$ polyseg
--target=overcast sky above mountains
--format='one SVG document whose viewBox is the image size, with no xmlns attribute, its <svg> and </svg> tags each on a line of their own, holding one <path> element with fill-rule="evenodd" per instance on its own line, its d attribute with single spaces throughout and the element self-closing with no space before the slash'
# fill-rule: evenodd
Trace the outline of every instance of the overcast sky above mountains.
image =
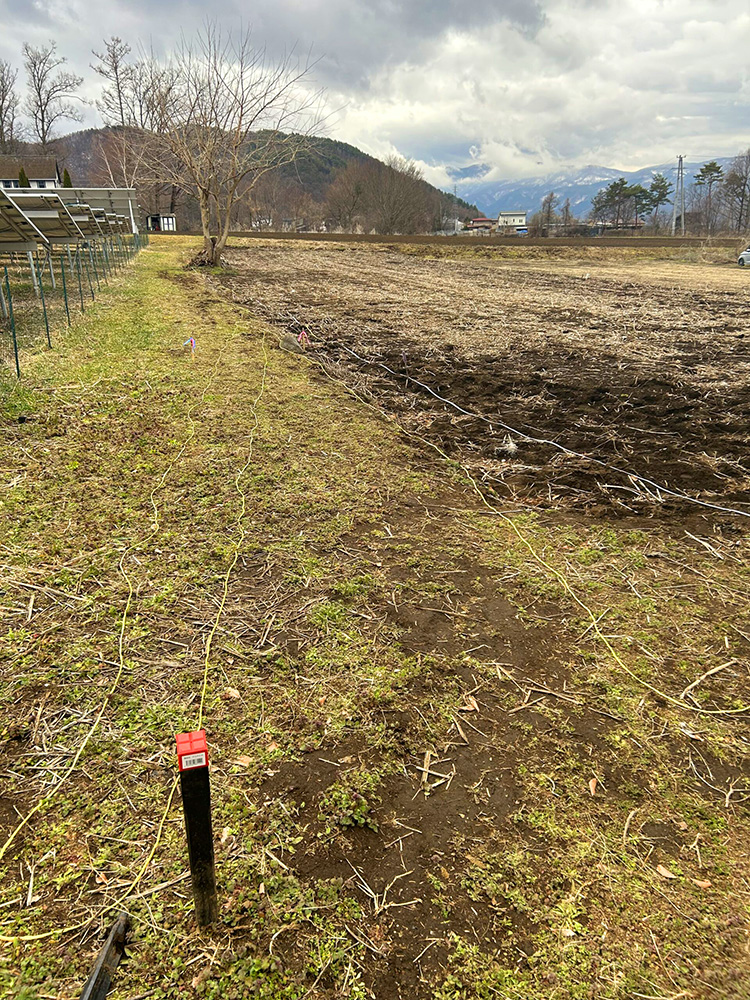
<svg viewBox="0 0 750 1000">
<path fill-rule="evenodd" d="M 328 133 L 381 157 L 395 151 L 421 161 L 429 181 L 449 188 L 457 178 L 495 180 L 548 174 L 564 167 L 597 163 L 625 170 L 670 160 L 679 152 L 693 160 L 732 154 L 750 145 L 750 0 L 362 0 L 214 0 L 208 10 L 228 29 L 251 17 L 256 38 L 276 54 L 295 41 L 318 57 L 315 81 L 327 88 L 330 108 L 339 108 Z M 101 0 L 95 6 L 88 0 L 0 0 L 0 56 L 19 66 L 22 41 L 40 44 L 54 38 L 76 72 L 86 77 L 86 93 L 94 98 L 98 79 L 89 68 L 90 50 L 111 34 L 164 51 L 184 32 L 199 27 L 208 9 L 194 0 Z M 89 108 L 86 122 L 97 124 L 95 109 Z"/>
</svg>

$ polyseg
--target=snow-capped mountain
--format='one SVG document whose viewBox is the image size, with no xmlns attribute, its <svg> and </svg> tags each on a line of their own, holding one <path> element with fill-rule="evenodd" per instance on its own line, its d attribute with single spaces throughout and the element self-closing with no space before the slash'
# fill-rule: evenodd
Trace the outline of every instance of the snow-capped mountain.
<svg viewBox="0 0 750 1000">
<path fill-rule="evenodd" d="M 560 198 L 560 206 L 569 197 L 571 209 L 575 217 L 585 217 L 590 210 L 591 200 L 599 190 L 623 176 L 630 184 L 641 184 L 648 187 L 654 174 L 663 173 L 674 185 L 677 174 L 677 165 L 676 161 L 634 171 L 624 171 L 593 165 L 567 171 L 558 172 L 544 176 L 506 181 L 475 179 L 458 181 L 458 192 L 465 200 L 475 203 L 490 217 L 501 211 L 526 210 L 530 216 L 538 210 L 545 195 L 552 191 Z M 686 187 L 692 183 L 694 176 L 706 160 L 684 163 Z M 716 157 L 717 162 L 726 169 L 732 159 Z"/>
</svg>

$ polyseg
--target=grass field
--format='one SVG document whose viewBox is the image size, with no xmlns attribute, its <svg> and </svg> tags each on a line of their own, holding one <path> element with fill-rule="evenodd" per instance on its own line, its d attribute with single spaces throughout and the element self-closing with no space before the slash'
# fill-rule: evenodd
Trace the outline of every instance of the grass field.
<svg viewBox="0 0 750 1000">
<path fill-rule="evenodd" d="M 2 785 L 0 789 L 0 996 L 33 999 L 76 997 L 118 908 L 134 917 L 129 959 L 118 969 L 114 1000 L 157 998 L 524 998 L 740 998 L 750 996 L 748 947 L 750 726 L 746 430 L 748 276 L 717 261 L 620 260 L 616 247 L 591 261 L 438 256 L 429 248 L 260 243 L 233 248 L 219 274 L 186 268 L 196 242 L 156 240 L 47 351 L 25 356 L 22 382 L 2 385 Z M 210 751 L 221 919 L 209 930 L 194 927 L 173 733 L 206 727 Z M 278 347 L 304 328 L 312 342 L 304 357 Z M 476 415 L 459 414 L 418 383 Z"/>
</svg>

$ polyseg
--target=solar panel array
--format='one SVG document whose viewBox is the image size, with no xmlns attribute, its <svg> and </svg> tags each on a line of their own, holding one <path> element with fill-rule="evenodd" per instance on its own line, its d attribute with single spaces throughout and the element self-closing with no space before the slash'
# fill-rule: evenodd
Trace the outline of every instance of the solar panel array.
<svg viewBox="0 0 750 1000">
<path fill-rule="evenodd" d="M 11 194 L 10 199 L 16 207 L 45 237 L 49 243 L 64 243 L 77 242 L 86 238 L 71 216 L 69 211 L 57 194 L 45 190 L 38 192 L 15 192 Z"/>
<path fill-rule="evenodd" d="M 39 246 L 48 247 L 48 242 L 46 238 L 33 222 L 17 207 L 15 203 L 4 191 L 0 189 L 0 252 L 4 253 L 34 251 Z"/>
<path fill-rule="evenodd" d="M 135 190 L 128 188 L 61 188 L 52 190 L 66 203 L 85 203 L 93 208 L 124 217 L 130 221 L 132 231 L 136 232 L 138 228 L 139 209 Z"/>
<path fill-rule="evenodd" d="M 37 190 L 0 189 L 0 254 L 33 251 L 40 249 L 49 250 L 52 245 L 76 243 L 138 233 L 138 208 L 134 189 L 108 188 L 61 188 Z"/>
<path fill-rule="evenodd" d="M 84 313 L 89 296 L 93 301 L 102 286 L 148 243 L 148 234 L 140 235 L 137 223 L 138 209 L 134 191 L 128 189 L 64 188 L 0 188 L 0 368 L 11 367 L 20 378 L 23 351 L 46 345 L 51 348 L 53 328 L 72 325 L 72 310 L 78 305 Z"/>
</svg>

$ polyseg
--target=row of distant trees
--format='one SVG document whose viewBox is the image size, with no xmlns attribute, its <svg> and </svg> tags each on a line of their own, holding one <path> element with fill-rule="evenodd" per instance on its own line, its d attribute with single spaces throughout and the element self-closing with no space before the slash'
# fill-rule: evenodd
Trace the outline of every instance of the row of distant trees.
<svg viewBox="0 0 750 1000">
<path fill-rule="evenodd" d="M 686 222 L 691 230 L 709 234 L 719 231 L 745 231 L 750 224 L 750 148 L 736 156 L 726 170 L 714 160 L 704 163 L 693 177 L 692 182 L 685 185 L 685 210 Z M 675 198 L 679 196 L 671 182 L 662 174 L 655 174 L 648 189 L 641 185 L 628 185 L 624 178 L 620 178 L 598 193 L 593 200 L 591 216 L 594 221 L 606 221 L 618 226 L 638 224 L 645 221 L 657 230 L 663 227 L 666 215 L 676 215 L 681 224 L 682 204 L 674 205 Z M 663 210 L 671 205 L 668 214 Z"/>
<path fill-rule="evenodd" d="M 428 232 L 449 227 L 457 217 L 462 219 L 471 215 L 471 206 L 429 185 L 415 163 L 397 156 L 391 156 L 384 163 L 374 159 L 354 160 L 337 171 L 327 189 L 316 199 L 301 179 L 282 171 L 269 172 L 236 204 L 232 224 L 232 229 L 276 230 L 312 230 L 323 229 L 343 232 L 412 233 Z"/>
<path fill-rule="evenodd" d="M 427 184 L 418 165 L 394 154 L 382 162 L 376 160 L 354 161 L 338 173 L 326 194 L 325 209 L 326 225 L 341 231 L 357 231 L 387 234 L 396 233 L 408 234 L 440 230 L 450 227 L 455 219 L 467 217 L 469 206 Z"/>
<path fill-rule="evenodd" d="M 714 161 L 704 164 L 694 179 L 694 183 L 686 188 L 686 220 L 690 229 L 709 234 L 723 231 L 746 232 L 750 227 L 750 148 L 734 157 L 726 170 Z"/>
<path fill-rule="evenodd" d="M 734 157 L 726 170 L 714 160 L 704 163 L 685 188 L 685 213 L 686 229 L 697 235 L 709 235 L 721 232 L 746 232 L 750 227 L 750 148 Z M 673 183 L 662 174 L 656 173 L 648 187 L 640 184 L 630 184 L 622 177 L 612 182 L 594 196 L 587 222 L 604 223 L 616 228 L 631 228 L 645 225 L 657 233 L 671 225 L 676 194 Z M 569 199 L 562 204 L 554 191 L 544 197 L 540 210 L 530 219 L 530 231 L 536 235 L 574 232 L 582 223 L 572 213 Z M 681 229 L 682 204 L 676 204 L 676 215 Z"/>
</svg>

